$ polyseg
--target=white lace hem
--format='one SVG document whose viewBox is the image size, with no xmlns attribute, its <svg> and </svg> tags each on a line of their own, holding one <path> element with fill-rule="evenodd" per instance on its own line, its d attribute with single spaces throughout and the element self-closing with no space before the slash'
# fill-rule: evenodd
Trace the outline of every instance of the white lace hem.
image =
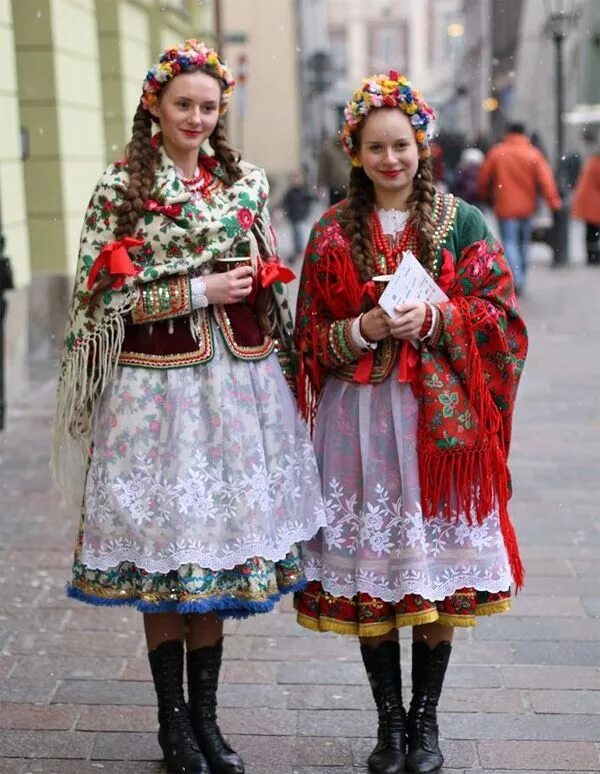
<svg viewBox="0 0 600 774">
<path fill-rule="evenodd" d="M 115 567 L 124 562 L 130 562 L 146 572 L 164 574 L 179 569 L 182 565 L 193 564 L 216 571 L 230 570 L 256 556 L 275 562 L 284 559 L 293 544 L 311 539 L 321 527 L 326 526 L 327 521 L 324 511 L 318 511 L 313 525 L 288 530 L 273 544 L 268 545 L 261 540 L 247 541 L 237 541 L 232 545 L 220 546 L 220 554 L 212 553 L 201 544 L 173 550 L 166 555 L 150 557 L 134 546 L 128 545 L 115 546 L 112 551 L 103 551 L 100 555 L 84 545 L 82 552 L 82 562 L 88 569 L 105 571 Z"/>
<path fill-rule="evenodd" d="M 408 595 L 418 595 L 431 602 L 441 601 L 463 588 L 473 588 L 477 591 L 496 593 L 507 591 L 513 585 L 513 578 L 509 571 L 497 577 L 485 577 L 469 571 L 468 568 L 455 570 L 450 578 L 426 579 L 414 577 L 418 573 L 407 573 L 399 585 L 387 586 L 359 577 L 347 582 L 339 582 L 323 576 L 322 569 L 314 566 L 304 567 L 305 576 L 308 581 L 319 581 L 325 591 L 336 597 L 352 598 L 356 593 L 365 593 L 389 603 L 396 603 Z"/>
</svg>

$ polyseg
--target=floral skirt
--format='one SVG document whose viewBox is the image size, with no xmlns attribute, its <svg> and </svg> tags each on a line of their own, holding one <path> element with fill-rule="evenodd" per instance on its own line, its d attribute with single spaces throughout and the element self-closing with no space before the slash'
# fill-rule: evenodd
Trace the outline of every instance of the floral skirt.
<svg viewBox="0 0 600 774">
<path fill-rule="evenodd" d="M 497 512 L 488 513 L 480 524 L 459 513 L 452 521 L 441 515 L 426 520 L 421 510 L 417 447 L 418 405 L 409 386 L 392 377 L 379 384 L 360 385 L 330 377 L 323 390 L 315 422 L 314 441 L 322 482 L 328 525 L 302 546 L 306 577 L 310 585 L 296 599 L 299 623 L 311 628 L 365 636 L 378 636 L 397 626 L 422 624 L 436 621 L 450 625 L 473 625 L 476 615 L 499 612 L 509 609 L 512 575 Z"/>
<path fill-rule="evenodd" d="M 305 583 L 297 543 L 312 537 L 326 521 L 315 454 L 305 425 L 300 418 L 275 353 L 260 361 L 246 361 L 232 357 L 216 331 L 214 360 L 204 365 L 175 369 L 118 368 L 99 405 L 84 496 L 83 511 L 69 595 L 96 604 L 130 604 L 144 611 L 205 612 L 213 610 L 223 615 L 243 616 L 269 610 L 282 593 L 298 590 Z"/>
<path fill-rule="evenodd" d="M 461 589 L 440 601 L 431 602 L 418 595 L 408 595 L 398 602 L 389 602 L 360 593 L 351 598 L 336 597 L 324 590 L 319 582 L 313 581 L 294 597 L 298 623 L 307 628 L 316 631 L 327 631 L 363 637 L 381 636 L 396 628 L 437 622 L 443 625 L 467 627 L 475 625 L 477 616 L 488 615 L 509 611 L 511 605 L 510 590 L 494 593 L 467 588 Z"/>
</svg>

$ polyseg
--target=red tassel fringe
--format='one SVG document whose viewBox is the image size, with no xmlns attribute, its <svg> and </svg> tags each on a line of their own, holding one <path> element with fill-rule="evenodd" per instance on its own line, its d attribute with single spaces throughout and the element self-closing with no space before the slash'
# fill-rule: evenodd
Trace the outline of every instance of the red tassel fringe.
<svg viewBox="0 0 600 774">
<path fill-rule="evenodd" d="M 467 447 L 441 450 L 425 430 L 426 422 L 420 421 L 418 450 L 422 505 L 425 519 L 440 515 L 449 520 L 458 519 L 459 514 L 464 514 L 471 524 L 475 521 L 480 524 L 494 509 L 498 510 L 501 529 L 517 591 L 522 587 L 524 580 L 524 569 L 519 553 L 515 531 L 508 512 L 509 481 L 501 417 L 486 385 L 483 370 L 470 319 L 468 304 L 465 299 L 455 299 L 455 303 L 463 318 L 468 344 L 466 371 L 466 383 L 469 397 L 479 421 L 479 440 Z"/>
</svg>

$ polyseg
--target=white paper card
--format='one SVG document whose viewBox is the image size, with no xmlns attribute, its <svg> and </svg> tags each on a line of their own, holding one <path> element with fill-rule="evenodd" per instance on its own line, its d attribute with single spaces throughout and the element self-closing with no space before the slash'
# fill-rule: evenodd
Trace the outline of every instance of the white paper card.
<svg viewBox="0 0 600 774">
<path fill-rule="evenodd" d="M 378 303 L 390 317 L 395 317 L 399 314 L 394 307 L 410 300 L 425 301 L 436 303 L 449 300 L 447 296 L 422 266 L 411 251 L 404 251 L 403 258 L 381 296 Z"/>
</svg>

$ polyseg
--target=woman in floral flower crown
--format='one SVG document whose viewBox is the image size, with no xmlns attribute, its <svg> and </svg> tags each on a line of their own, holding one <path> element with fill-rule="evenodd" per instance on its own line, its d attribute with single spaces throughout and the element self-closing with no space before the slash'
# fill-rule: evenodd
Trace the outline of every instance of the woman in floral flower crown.
<svg viewBox="0 0 600 774">
<path fill-rule="evenodd" d="M 347 198 L 324 213 L 314 227 L 304 260 L 297 312 L 296 339 L 299 351 L 299 403 L 312 424 L 329 525 L 303 547 L 308 588 L 295 597 L 299 623 L 314 630 L 357 635 L 379 716 L 378 742 L 368 761 L 371 773 L 434 772 L 442 765 L 436 711 L 449 658 L 454 626 L 473 626 L 476 617 L 509 609 L 511 584 L 522 585 L 523 571 L 507 506 L 510 490 L 507 462 L 514 399 L 526 352 L 526 331 L 517 309 L 512 278 L 500 245 L 493 239 L 479 210 L 449 194 L 439 194 L 433 186 L 430 141 L 434 113 L 404 76 L 391 72 L 366 79 L 346 107 L 342 138 L 353 164 Z M 392 275 L 409 250 L 449 298 L 436 304 L 415 297 L 396 307 L 392 318 L 378 305 L 377 275 Z M 407 715 L 402 704 L 398 629 L 412 625 L 412 698 Z"/>
<path fill-rule="evenodd" d="M 132 605 L 143 612 L 151 669 L 158 699 L 160 740 L 169 772 L 240 774 L 245 766 L 221 735 L 216 722 L 216 694 L 222 651 L 222 619 L 269 611 L 281 594 L 301 588 L 304 581 L 296 542 L 311 537 L 326 523 L 312 444 L 289 387 L 291 320 L 282 284 L 294 276 L 278 262 L 266 204 L 268 187 L 264 171 L 242 161 L 227 143 L 222 119 L 235 83 L 215 52 L 195 40 L 166 51 L 147 74 L 124 159 L 108 167 L 96 187 L 85 217 L 73 302 L 61 367 L 55 433 L 55 465 L 63 481 L 84 506 L 69 595 L 97 605 Z M 188 703 L 182 685 L 184 642 L 187 649 Z"/>
</svg>

